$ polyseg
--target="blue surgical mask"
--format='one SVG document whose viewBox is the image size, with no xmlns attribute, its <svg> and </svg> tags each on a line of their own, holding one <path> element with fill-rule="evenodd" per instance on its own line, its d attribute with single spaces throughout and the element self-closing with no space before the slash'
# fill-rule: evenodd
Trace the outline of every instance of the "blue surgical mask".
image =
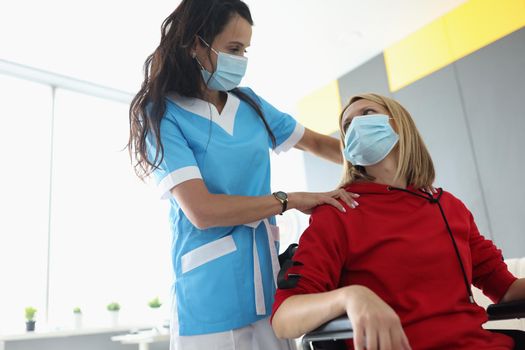
<svg viewBox="0 0 525 350">
<path fill-rule="evenodd" d="M 389 122 L 389 118 L 387 115 L 377 114 L 375 115 L 370 115 L 354 117 L 349 126 L 345 136 L 345 147 L 343 151 L 345 159 L 354 165 L 367 166 L 376 164 L 383 160 L 391 151 L 398 142 L 399 137 L 392 128 Z"/>
<path fill-rule="evenodd" d="M 195 56 L 195 58 L 201 67 L 201 74 L 209 89 L 221 91 L 228 91 L 237 87 L 240 83 L 246 71 L 247 65 L 247 59 L 246 57 L 229 54 L 215 50 L 207 43 L 202 38 L 201 40 L 218 56 L 217 63 L 215 72 L 211 73 L 206 70 L 198 60 Z"/>
</svg>

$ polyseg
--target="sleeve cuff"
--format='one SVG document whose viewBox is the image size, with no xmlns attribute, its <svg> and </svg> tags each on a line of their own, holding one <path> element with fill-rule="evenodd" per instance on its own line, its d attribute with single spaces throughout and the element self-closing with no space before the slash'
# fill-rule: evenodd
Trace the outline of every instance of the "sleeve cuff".
<svg viewBox="0 0 525 350">
<path fill-rule="evenodd" d="M 511 285 L 517 278 L 511 273 L 506 269 L 505 269 L 498 272 L 499 273 L 494 273 L 491 279 L 491 284 L 492 288 L 485 294 L 492 300 L 497 303 L 502 299 L 508 290 Z"/>
<path fill-rule="evenodd" d="M 282 143 L 273 150 L 277 154 L 287 151 L 293 147 L 300 141 L 304 134 L 305 129 L 303 125 L 296 121 L 296 125 L 293 131 L 289 137 Z"/>
<path fill-rule="evenodd" d="M 202 177 L 199 168 L 196 166 L 189 166 L 182 168 L 178 169 L 170 173 L 161 180 L 158 185 L 158 189 L 160 194 L 161 199 L 167 199 L 171 197 L 171 189 L 183 182 L 192 179 L 202 179 Z"/>
</svg>

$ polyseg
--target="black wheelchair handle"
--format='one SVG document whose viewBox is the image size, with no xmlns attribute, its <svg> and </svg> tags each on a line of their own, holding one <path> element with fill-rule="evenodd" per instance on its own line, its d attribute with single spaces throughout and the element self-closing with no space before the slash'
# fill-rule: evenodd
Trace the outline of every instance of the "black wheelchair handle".
<svg viewBox="0 0 525 350">
<path fill-rule="evenodd" d="M 489 320 L 495 320 L 514 319 L 525 318 L 525 300 L 521 300 L 519 301 L 508 302 L 504 303 L 492 304 L 487 307 L 487 312 Z"/>
</svg>

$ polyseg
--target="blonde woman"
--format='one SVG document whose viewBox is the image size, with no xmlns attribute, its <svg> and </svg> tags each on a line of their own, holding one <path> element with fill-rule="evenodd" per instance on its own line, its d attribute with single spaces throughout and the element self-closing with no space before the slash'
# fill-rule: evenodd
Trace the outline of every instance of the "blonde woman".
<svg viewBox="0 0 525 350">
<path fill-rule="evenodd" d="M 277 290 L 273 312 L 272 325 L 279 338 L 295 338 L 346 312 L 353 324 L 355 337 L 347 342 L 348 349 L 513 349 L 513 340 L 509 337 L 484 330 L 481 325 L 486 321 L 486 312 L 473 301 L 470 285 L 474 284 L 495 302 L 525 299 L 525 280 L 514 277 L 508 270 L 497 247 L 479 233 L 471 213 L 459 199 L 439 188 L 433 195 L 418 189 L 431 187 L 435 176 L 433 162 L 409 113 L 397 101 L 375 94 L 365 94 L 352 97 L 340 116 L 343 153 L 346 159 L 342 184 L 348 191 L 360 194 L 360 207 L 344 213 L 322 205 L 313 211 L 310 225 L 303 234 L 293 260 L 300 263 L 286 271 L 300 276 L 294 288 Z"/>
</svg>

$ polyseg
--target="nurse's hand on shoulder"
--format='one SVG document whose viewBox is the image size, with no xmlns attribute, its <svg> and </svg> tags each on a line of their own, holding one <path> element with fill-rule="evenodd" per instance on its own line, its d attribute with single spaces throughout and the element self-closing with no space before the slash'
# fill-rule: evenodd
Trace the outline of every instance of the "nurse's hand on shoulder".
<svg viewBox="0 0 525 350">
<path fill-rule="evenodd" d="M 294 208 L 306 214 L 310 214 L 315 207 L 324 204 L 328 204 L 334 206 L 342 212 L 346 212 L 346 208 L 337 199 L 341 200 L 350 208 L 355 208 L 360 204 L 353 198 L 358 198 L 360 195 L 348 192 L 343 189 L 338 189 L 333 191 L 317 193 L 307 192 L 293 192 L 288 194 L 288 202 L 290 208 Z"/>
<path fill-rule="evenodd" d="M 354 333 L 354 346 L 356 350 L 411 350 L 409 342 L 404 332 L 400 319 L 393 309 L 371 290 L 366 287 L 358 285 L 352 285 L 344 288 L 344 307 L 353 327 Z"/>
</svg>

